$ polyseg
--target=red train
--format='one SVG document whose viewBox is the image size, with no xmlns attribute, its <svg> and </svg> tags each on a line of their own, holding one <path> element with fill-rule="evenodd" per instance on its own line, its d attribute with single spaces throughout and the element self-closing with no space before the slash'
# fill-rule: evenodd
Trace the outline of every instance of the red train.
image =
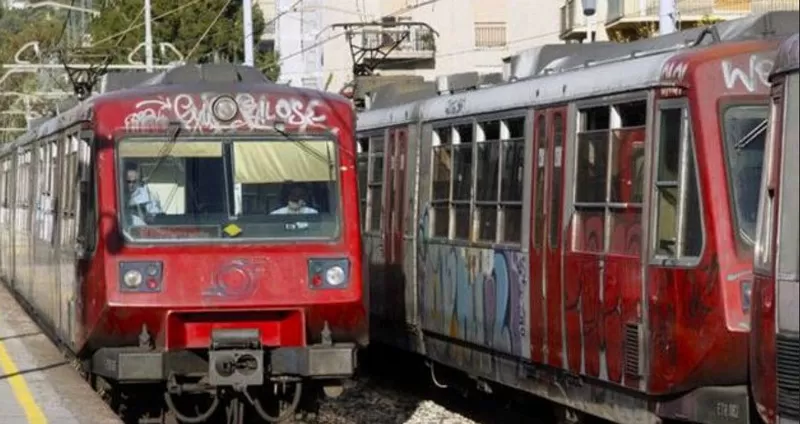
<svg viewBox="0 0 800 424">
<path fill-rule="evenodd" d="M 353 112 L 347 100 L 339 96 L 273 84 L 254 68 L 229 65 L 187 65 L 169 70 L 130 88 L 95 95 L 33 129 L 0 151 L 2 168 L 0 269 L 11 289 L 31 307 L 49 329 L 79 358 L 92 378 L 125 393 L 130 387 L 163 396 L 171 414 L 183 420 L 200 419 L 250 402 L 265 421 L 274 422 L 291 415 L 303 392 L 310 393 L 322 386 L 335 396 L 356 368 L 355 350 L 368 342 L 358 205 Z M 207 398 L 200 410 L 183 409 L 181 399 L 200 405 L 193 396 Z M 286 401 L 289 407 L 278 411 L 275 400 Z"/>
<path fill-rule="evenodd" d="M 754 259 L 754 282 L 752 298 L 750 369 L 753 396 L 758 414 L 768 424 L 797 424 L 800 420 L 800 231 L 798 227 L 800 204 L 800 170 L 797 163 L 800 151 L 800 34 L 796 34 L 781 44 L 771 78 L 772 83 L 770 116 L 761 185 Z"/>
<path fill-rule="evenodd" d="M 359 113 L 358 125 L 365 248 L 369 261 L 372 340 L 420 354 L 431 362 L 432 372 L 456 370 L 484 390 L 494 385 L 514 388 L 554 402 L 567 410 L 562 419 L 599 417 L 619 423 L 640 424 L 675 420 L 712 424 L 749 422 L 748 349 L 752 255 L 769 90 L 767 79 L 781 38 L 798 31 L 796 12 L 773 12 L 628 44 L 591 46 L 546 46 L 530 59 L 531 75 L 519 81 Z"/>
</svg>

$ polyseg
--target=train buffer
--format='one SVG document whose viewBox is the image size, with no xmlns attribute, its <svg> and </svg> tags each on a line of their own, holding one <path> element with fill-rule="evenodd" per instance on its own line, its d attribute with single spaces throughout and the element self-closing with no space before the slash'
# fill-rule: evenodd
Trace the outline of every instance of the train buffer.
<svg viewBox="0 0 800 424">
<path fill-rule="evenodd" d="M 4 285 L 0 282 L 0 424 L 116 424 L 122 422 L 77 372 L 73 366 L 20 306 Z"/>
</svg>

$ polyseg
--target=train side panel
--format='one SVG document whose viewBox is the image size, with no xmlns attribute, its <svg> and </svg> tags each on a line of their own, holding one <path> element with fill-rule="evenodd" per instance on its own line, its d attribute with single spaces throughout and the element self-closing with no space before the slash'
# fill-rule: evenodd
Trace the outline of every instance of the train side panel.
<svg viewBox="0 0 800 424">
<path fill-rule="evenodd" d="M 772 77 L 772 98 L 763 177 L 761 184 L 754 266 L 755 274 L 752 299 L 752 324 L 750 344 L 750 364 L 751 388 L 757 413 L 766 424 L 800 422 L 800 375 L 797 364 L 800 353 L 800 320 L 798 313 L 800 262 L 800 238 L 797 231 L 800 180 L 796 162 L 799 151 L 797 114 L 800 100 L 800 77 L 798 73 L 798 34 L 782 43 Z"/>
</svg>

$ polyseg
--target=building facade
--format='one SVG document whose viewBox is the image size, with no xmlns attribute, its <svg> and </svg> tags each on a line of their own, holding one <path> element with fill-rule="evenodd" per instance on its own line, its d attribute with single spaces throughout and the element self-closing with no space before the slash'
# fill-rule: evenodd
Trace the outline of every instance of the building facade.
<svg viewBox="0 0 800 424">
<path fill-rule="evenodd" d="M 281 57 L 281 80 L 290 84 L 338 91 L 353 79 L 353 58 L 351 45 L 358 51 L 364 48 L 370 49 L 362 60 L 379 75 L 418 75 L 431 80 L 438 75 L 472 71 L 484 73 L 502 71 L 502 58 L 528 47 L 541 44 L 560 42 L 558 14 L 560 5 L 552 0 L 355 0 L 350 3 L 332 0 L 275 0 L 278 5 L 276 47 Z M 357 26 L 388 19 L 395 19 L 396 27 Z M 409 22 L 426 23 L 429 27 L 418 25 L 408 26 Z M 298 3 L 291 12 L 284 13 L 293 3 Z M 336 24 L 355 24 L 347 29 Z M 370 60 L 370 56 L 377 56 L 381 60 Z M 281 3 L 288 3 L 282 10 Z M 305 26 L 300 33 L 301 22 Z"/>
<path fill-rule="evenodd" d="M 465 72 L 493 73 L 503 71 L 503 58 L 535 46 L 562 42 L 623 41 L 655 35 L 658 30 L 659 0 L 595 0 L 596 13 L 592 16 L 584 16 L 582 0 L 355 0 L 348 2 L 333 0 L 258 0 L 275 4 L 275 48 L 280 55 L 281 81 L 292 85 L 339 91 L 354 79 L 354 73 L 385 75 L 416 75 L 432 81 L 436 76 Z M 675 0 L 676 28 L 684 28 L 718 20 L 738 18 L 748 14 L 774 10 L 798 10 L 798 0 Z M 354 56 L 360 67 L 354 70 Z"/>
</svg>

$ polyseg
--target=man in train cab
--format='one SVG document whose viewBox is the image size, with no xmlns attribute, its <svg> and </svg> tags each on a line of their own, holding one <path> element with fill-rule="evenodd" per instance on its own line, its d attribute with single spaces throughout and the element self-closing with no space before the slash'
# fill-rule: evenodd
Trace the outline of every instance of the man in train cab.
<svg viewBox="0 0 800 424">
<path fill-rule="evenodd" d="M 132 225 L 137 226 L 146 225 L 149 217 L 163 213 L 158 197 L 154 194 L 140 178 L 140 170 L 136 164 L 130 164 L 126 169 L 125 192 L 125 196 L 128 200 L 127 204 L 131 214 Z"/>
<path fill-rule="evenodd" d="M 306 206 L 307 192 L 301 185 L 292 185 L 287 196 L 287 205 L 277 209 L 271 212 L 270 215 L 297 214 L 317 214 L 318 212 L 316 209 Z"/>
</svg>

